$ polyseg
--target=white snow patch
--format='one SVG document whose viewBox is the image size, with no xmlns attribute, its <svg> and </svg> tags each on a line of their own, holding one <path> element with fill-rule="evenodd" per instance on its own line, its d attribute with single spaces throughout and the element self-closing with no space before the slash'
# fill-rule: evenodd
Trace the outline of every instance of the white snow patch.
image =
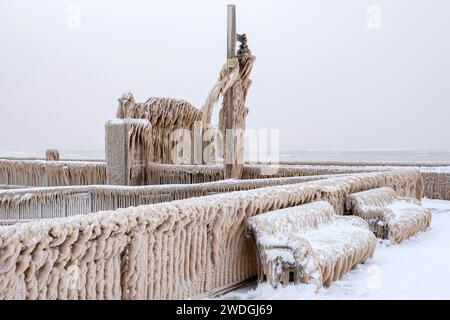
<svg viewBox="0 0 450 320">
<path fill-rule="evenodd" d="M 281 257 L 282 261 L 289 263 L 295 263 L 295 259 L 291 250 L 278 248 L 279 249 L 271 249 L 266 251 L 267 259 L 272 261 L 279 257 Z"/>
<path fill-rule="evenodd" d="M 318 293 L 314 293 L 314 286 L 306 285 L 291 285 L 274 289 L 267 283 L 258 286 L 254 285 L 236 290 L 220 297 L 226 299 L 450 299 L 450 201 L 423 199 L 423 206 L 432 209 L 433 217 L 430 229 L 396 245 L 391 245 L 386 241 L 380 241 L 373 257 L 347 274 L 340 280 L 332 283 L 331 287 L 320 289 Z"/>
</svg>

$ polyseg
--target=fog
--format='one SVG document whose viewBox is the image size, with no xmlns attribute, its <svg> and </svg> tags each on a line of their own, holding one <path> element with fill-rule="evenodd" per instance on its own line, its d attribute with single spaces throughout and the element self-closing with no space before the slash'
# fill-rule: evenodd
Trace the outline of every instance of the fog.
<svg viewBox="0 0 450 320">
<path fill-rule="evenodd" d="M 19 150 L 57 148 L 61 150 L 102 150 L 104 143 L 104 123 L 115 115 L 117 100 L 125 91 L 132 91 L 139 102 L 153 95 L 186 99 L 198 108 L 202 105 L 226 58 L 226 3 L 237 4 L 237 32 L 248 34 L 250 48 L 257 58 L 252 75 L 253 83 L 247 101 L 250 110 L 246 125 L 251 128 L 280 129 L 280 150 L 311 149 L 323 150 L 338 149 L 367 150 L 396 149 L 450 150 L 450 2 L 446 0 L 379 0 L 229 1 L 189 1 L 33 0 L 0 0 L 0 150 Z"/>
</svg>

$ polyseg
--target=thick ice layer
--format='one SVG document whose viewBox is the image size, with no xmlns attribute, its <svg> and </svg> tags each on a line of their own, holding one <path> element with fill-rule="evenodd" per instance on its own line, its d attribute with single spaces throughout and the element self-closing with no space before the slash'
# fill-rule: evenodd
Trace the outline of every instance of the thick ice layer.
<svg viewBox="0 0 450 320">
<path fill-rule="evenodd" d="M 279 281 L 286 285 L 292 272 L 295 283 L 312 283 L 318 288 L 322 285 L 328 286 L 356 265 L 364 261 L 373 254 L 376 243 L 376 239 L 364 221 L 357 217 L 351 217 L 335 216 L 333 207 L 326 201 L 318 201 L 308 204 L 269 212 L 248 219 L 249 231 L 253 238 L 256 245 L 259 264 L 259 284 L 266 280 L 273 286 L 277 288 Z"/>
<path fill-rule="evenodd" d="M 106 180 L 106 163 L 102 162 L 86 161 L 54 161 L 32 160 L 4 160 L 0 159 L 0 184 L 23 186 L 58 186 L 81 185 L 105 184 Z"/>
<path fill-rule="evenodd" d="M 400 171 L 394 172 L 369 173 L 309 182 L 214 195 L 164 203 L 101 212 L 80 216 L 0 227 L 0 299 L 169 299 L 188 298 L 219 294 L 239 286 L 253 278 L 257 271 L 255 253 L 250 240 L 245 237 L 245 223 L 248 218 L 265 212 L 296 206 L 320 199 L 330 202 L 336 211 L 342 209 L 344 201 L 348 194 L 381 186 L 393 186 L 401 195 L 421 197 L 421 179 L 418 171 Z M 122 187 L 106 188 L 99 196 L 111 196 L 111 200 L 126 207 L 138 200 L 136 196 L 145 194 L 149 187 L 132 187 L 121 193 Z M 191 186 L 170 186 L 168 190 L 182 196 L 185 188 L 196 187 Z M 100 197 L 91 205 L 105 203 Z M 237 188 L 236 181 L 231 181 L 230 189 Z M 79 281 L 72 282 L 74 273 Z M 252 186 L 256 182 L 245 182 Z M 226 186 L 219 184 L 224 191 Z"/>
<path fill-rule="evenodd" d="M 353 214 L 362 218 L 367 221 L 372 231 L 379 237 L 385 239 L 389 239 L 394 242 L 398 243 L 425 229 L 430 225 L 431 219 L 431 212 L 427 209 L 421 208 L 419 200 L 405 197 L 398 197 L 395 191 L 390 186 L 356 193 L 349 195 L 346 204 L 347 209 Z"/>
</svg>

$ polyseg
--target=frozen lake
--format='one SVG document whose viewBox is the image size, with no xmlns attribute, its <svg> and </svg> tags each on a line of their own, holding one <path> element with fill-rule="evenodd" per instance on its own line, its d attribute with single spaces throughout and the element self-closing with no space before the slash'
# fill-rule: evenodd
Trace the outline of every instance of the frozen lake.
<svg viewBox="0 0 450 320">
<path fill-rule="evenodd" d="M 450 151 L 433 151 L 389 150 L 370 151 L 370 150 L 355 151 L 349 150 L 324 151 L 318 150 L 299 150 L 295 151 L 280 151 L 280 161 L 437 161 L 450 161 Z M 60 150 L 61 158 L 64 159 L 104 159 L 105 155 L 103 150 L 80 151 L 74 150 Z M 42 158 L 45 154 L 45 150 L 0 150 L 0 157 L 38 157 Z"/>
</svg>

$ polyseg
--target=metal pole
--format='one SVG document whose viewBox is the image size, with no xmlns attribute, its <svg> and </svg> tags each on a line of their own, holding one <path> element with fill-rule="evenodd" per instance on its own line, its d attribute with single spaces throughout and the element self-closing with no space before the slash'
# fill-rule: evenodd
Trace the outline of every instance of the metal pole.
<svg viewBox="0 0 450 320">
<path fill-rule="evenodd" d="M 230 59 L 235 57 L 236 55 L 236 38 L 237 40 L 236 31 L 236 10 L 235 5 L 228 5 L 227 10 L 228 8 L 227 27 L 227 58 Z"/>
<path fill-rule="evenodd" d="M 225 164 L 224 173 L 225 179 L 232 178 L 232 169 L 235 162 L 233 130 L 234 128 L 234 119 L 233 96 L 233 89 L 231 88 L 227 90 L 224 98 L 225 100 L 225 131 L 224 135 L 225 149 L 224 160 Z M 236 32 L 236 10 L 235 5 L 228 5 L 227 10 L 227 58 L 228 60 L 236 57 L 236 41 L 237 37 Z"/>
</svg>

